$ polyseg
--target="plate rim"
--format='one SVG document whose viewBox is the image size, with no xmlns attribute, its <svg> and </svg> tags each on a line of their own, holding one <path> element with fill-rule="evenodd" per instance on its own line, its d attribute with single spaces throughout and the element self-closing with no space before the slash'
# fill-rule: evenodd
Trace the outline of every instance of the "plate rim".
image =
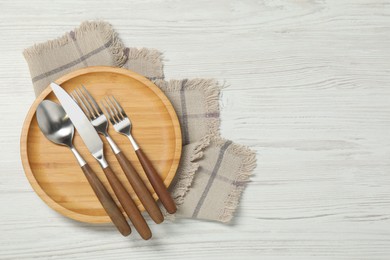
<svg viewBox="0 0 390 260">
<path fill-rule="evenodd" d="M 20 154 L 23 168 L 26 176 L 35 193 L 50 207 L 62 215 L 81 222 L 92 223 L 110 223 L 111 219 L 107 216 L 94 216 L 82 214 L 71 210 L 62 206 L 51 198 L 44 190 L 35 178 L 31 168 L 27 152 L 28 142 L 28 134 L 33 117 L 40 102 L 46 98 L 52 91 L 49 85 L 33 102 L 28 111 L 22 126 L 20 141 Z M 107 66 L 90 66 L 73 71 L 62 76 L 56 80 L 54 82 L 60 85 L 65 82 L 75 77 L 85 74 L 96 72 L 109 72 L 121 74 L 132 78 L 141 82 L 151 89 L 161 100 L 164 104 L 172 120 L 176 144 L 173 160 L 178 162 L 175 166 L 171 168 L 164 181 L 165 186 L 168 188 L 176 174 L 180 162 L 182 147 L 182 138 L 179 120 L 175 111 L 171 103 L 165 94 L 151 81 L 142 75 L 130 70 L 123 68 Z"/>
</svg>

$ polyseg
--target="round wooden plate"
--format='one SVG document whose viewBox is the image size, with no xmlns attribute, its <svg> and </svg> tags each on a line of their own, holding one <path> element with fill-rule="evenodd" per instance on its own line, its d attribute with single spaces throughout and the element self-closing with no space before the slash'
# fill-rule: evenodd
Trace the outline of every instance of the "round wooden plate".
<svg viewBox="0 0 390 260">
<path fill-rule="evenodd" d="M 105 95 L 114 95 L 124 108 L 133 125 L 132 133 L 140 146 L 152 162 L 168 188 L 176 172 L 179 163 L 181 152 L 181 131 L 177 116 L 170 102 L 160 89 L 143 76 L 125 69 L 99 66 L 77 70 L 62 77 L 55 82 L 69 92 L 83 84 L 98 102 Z M 26 175 L 34 190 L 43 200 L 48 205 L 63 215 L 79 221 L 93 223 L 105 223 L 111 221 L 94 194 L 76 160 L 70 150 L 64 146 L 56 145 L 45 138 L 38 126 L 35 114 L 36 108 L 43 99 L 58 101 L 49 86 L 38 97 L 31 106 L 24 123 L 21 136 L 21 158 Z M 127 138 L 115 132 L 110 124 L 109 132 L 145 182 L 156 200 L 157 198 Z M 106 158 L 110 165 L 132 196 L 140 210 L 145 210 L 134 192 L 119 165 L 107 142 L 103 139 Z M 113 193 L 103 172 L 97 162 L 90 154 L 76 131 L 73 144 L 113 195 Z"/>
</svg>

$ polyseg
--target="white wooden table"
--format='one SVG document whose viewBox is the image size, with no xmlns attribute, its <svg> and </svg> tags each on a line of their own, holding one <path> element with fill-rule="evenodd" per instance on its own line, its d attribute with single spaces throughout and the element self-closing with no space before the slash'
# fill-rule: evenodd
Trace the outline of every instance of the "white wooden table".
<svg viewBox="0 0 390 260">
<path fill-rule="evenodd" d="M 61 259 L 340 259 L 390 259 L 390 2 L 385 0 L 314 1 L 310 0 L 218 1 L 109 1 L 26 1 L 0 1 L 0 140 L 1 162 L 0 187 L 0 259 L 27 259 L 38 258 Z M 245 192 L 233 223 L 228 225 L 190 220 L 182 220 L 151 227 L 154 232 L 154 240 L 145 242 L 137 235 L 123 239 L 112 226 L 93 227 L 64 218 L 46 206 L 33 191 L 25 177 L 19 157 L 19 138 L 24 117 L 34 98 L 28 68 L 20 52 L 34 43 L 54 38 L 75 27 L 84 20 L 97 18 L 111 22 L 127 46 L 152 47 L 164 51 L 166 59 L 165 71 L 167 78 L 213 77 L 225 82 L 230 86 L 223 91 L 222 132 L 225 137 L 250 146 L 258 152 L 258 164 L 251 183 Z"/>
</svg>

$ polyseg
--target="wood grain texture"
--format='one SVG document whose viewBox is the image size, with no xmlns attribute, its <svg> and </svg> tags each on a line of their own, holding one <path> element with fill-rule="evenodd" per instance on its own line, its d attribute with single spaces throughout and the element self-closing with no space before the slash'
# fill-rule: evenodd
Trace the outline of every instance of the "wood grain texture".
<svg viewBox="0 0 390 260">
<path fill-rule="evenodd" d="M 130 195 L 122 183 L 110 167 L 103 168 L 103 170 L 115 194 L 126 214 L 129 218 L 136 229 L 143 239 L 148 240 L 151 236 L 151 232 L 145 220 L 142 216 L 140 211 L 132 200 Z"/>
<path fill-rule="evenodd" d="M 177 210 L 175 202 L 174 202 L 172 197 L 168 190 L 166 188 L 162 179 L 151 162 L 142 150 L 141 148 L 135 151 L 135 152 L 141 164 L 148 179 L 154 190 L 158 196 L 161 203 L 169 214 L 174 214 Z"/>
<path fill-rule="evenodd" d="M 107 96 L 115 96 L 131 119 L 133 126 L 132 133 L 141 145 L 147 148 L 152 162 L 162 180 L 162 185 L 168 187 L 175 175 L 179 163 L 181 151 L 181 132 L 177 116 L 170 102 L 160 89 L 150 81 L 141 75 L 125 69 L 100 66 L 77 70 L 65 75 L 56 81 L 69 93 L 83 84 L 98 102 Z M 27 178 L 38 195 L 51 207 L 63 215 L 80 221 L 92 223 L 106 223 L 111 221 L 90 187 L 73 155 L 65 147 L 54 144 L 45 137 L 39 128 L 35 114 L 36 109 L 43 99 L 47 99 L 59 102 L 50 88 L 47 88 L 39 95 L 30 108 L 23 125 L 20 144 L 22 162 Z M 135 167 L 152 195 L 157 199 L 157 195 L 142 168 L 141 164 L 127 138 L 115 132 L 110 124 L 108 130 L 115 142 Z M 125 188 L 124 192 L 119 192 L 115 189 L 115 194 L 130 194 L 139 209 L 144 210 L 143 206 L 123 172 L 114 154 L 106 141 L 104 147 L 105 158 L 115 173 L 113 177 L 117 176 Z M 76 130 L 73 142 L 81 155 L 104 182 L 114 198 L 113 190 L 108 183 L 97 160 L 92 157 Z"/>
<path fill-rule="evenodd" d="M 0 55 L 0 109 L 2 118 L 0 141 L 2 173 L 0 177 L 0 259 L 29 259 L 33 257 L 51 259 L 209 259 L 344 259 L 389 259 L 390 251 L 390 79 L 390 15 L 389 2 L 384 0 L 273 1 L 269 0 L 215 1 L 110 1 L 14 1 L 0 2 Z M 156 225 L 149 221 L 154 238 L 146 242 L 139 238 L 121 238 L 112 226 L 93 227 L 64 218 L 47 207 L 34 193 L 24 175 L 19 156 L 19 139 L 22 122 L 34 98 L 28 68 L 20 52 L 33 43 L 54 38 L 78 25 L 83 19 L 106 19 L 112 23 L 127 46 L 151 47 L 165 51 L 165 77 L 175 79 L 201 77 L 217 78 L 229 86 L 222 91 L 222 136 L 250 146 L 258 152 L 258 166 L 244 195 L 233 223 L 229 225 L 191 220 L 180 220 Z"/>
<path fill-rule="evenodd" d="M 96 196 L 99 200 L 104 209 L 111 220 L 118 230 L 123 236 L 127 236 L 131 233 L 131 229 L 126 219 L 121 210 L 116 203 L 103 184 L 88 164 L 84 164 L 81 168 L 92 189 L 93 189 Z"/>
<path fill-rule="evenodd" d="M 125 175 L 146 211 L 153 221 L 158 224 L 164 220 L 164 217 L 157 203 L 153 197 L 151 192 L 148 189 L 138 173 L 134 168 L 131 163 L 121 151 L 115 155 Z"/>
</svg>

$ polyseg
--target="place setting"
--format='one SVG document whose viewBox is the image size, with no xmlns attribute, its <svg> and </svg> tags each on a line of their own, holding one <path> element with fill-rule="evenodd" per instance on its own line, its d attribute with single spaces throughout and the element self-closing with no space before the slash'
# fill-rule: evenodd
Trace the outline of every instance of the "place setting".
<svg viewBox="0 0 390 260">
<path fill-rule="evenodd" d="M 36 97 L 25 117 L 20 140 L 20 155 L 25 174 L 35 193 L 50 207 L 63 216 L 95 226 L 109 223 L 123 236 L 139 237 L 148 241 L 153 235 L 153 230 L 163 223 L 170 225 L 179 225 L 178 219 L 182 218 L 228 223 L 232 220 L 242 194 L 256 165 L 256 153 L 248 147 L 222 137 L 220 131 L 220 96 L 223 86 L 217 80 L 197 78 L 192 79 L 166 80 L 163 71 L 163 54 L 157 50 L 144 48 L 127 48 L 109 23 L 102 21 L 85 21 L 78 27 L 57 39 L 33 45 L 23 52 L 29 67 L 33 87 Z"/>
<path fill-rule="evenodd" d="M 146 211 L 152 220 L 158 224 L 164 221 L 164 217 L 156 201 L 158 199 L 166 212 L 172 214 L 176 212 L 176 205 L 167 189 L 174 176 L 180 158 L 181 144 L 180 128 L 177 117 L 168 99 L 154 84 L 142 76 L 127 70 L 102 66 L 79 70 L 58 80 L 59 84 L 52 82 L 45 92 L 38 97 L 30 110 L 30 116 L 25 121 L 26 139 L 22 143 L 25 148 L 21 158 L 26 158 L 24 165 L 31 183 L 37 192 L 47 204 L 66 216 L 85 222 L 100 223 L 112 221 L 120 233 L 125 236 L 131 234 L 131 229 L 126 219 L 127 217 L 143 239 L 151 239 L 152 233 L 140 211 Z M 73 152 L 74 158 L 68 158 Z M 64 147 L 70 148 L 68 153 Z M 92 157 L 96 162 L 90 162 Z"/>
</svg>

